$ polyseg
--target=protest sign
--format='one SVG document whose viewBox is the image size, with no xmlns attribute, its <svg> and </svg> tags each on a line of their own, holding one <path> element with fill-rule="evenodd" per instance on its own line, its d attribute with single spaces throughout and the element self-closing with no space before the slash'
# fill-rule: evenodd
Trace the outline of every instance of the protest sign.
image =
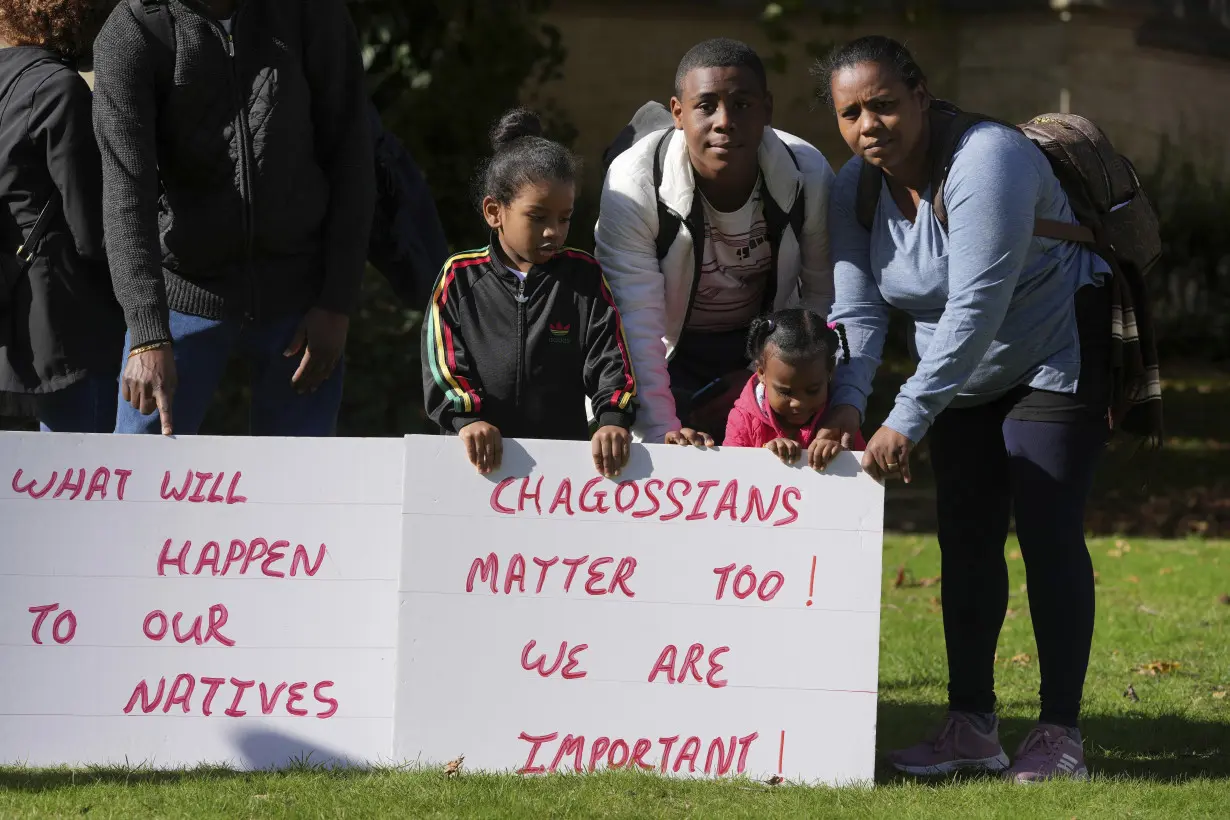
<svg viewBox="0 0 1230 820">
<path fill-rule="evenodd" d="M 0 764 L 123 764 L 173 766 L 208 762 L 251 768 L 283 765 L 294 761 L 384 760 L 391 746 L 403 452 L 402 440 L 91 436 L 0 433 L 0 512 L 6 525 L 0 539 Z"/>
<path fill-rule="evenodd" d="M 883 504 L 883 487 L 860 470 L 856 454 L 844 453 L 824 473 L 784 465 L 765 450 L 635 446 L 630 466 L 616 482 L 596 476 L 587 446 L 564 442 L 505 441 L 502 470 L 488 477 L 475 474 L 456 439 L 411 437 L 407 449 L 394 759 L 441 763 L 464 753 L 466 768 L 529 773 L 634 768 L 684 776 L 740 775 L 837 784 L 872 780 L 874 761 Z"/>
</svg>

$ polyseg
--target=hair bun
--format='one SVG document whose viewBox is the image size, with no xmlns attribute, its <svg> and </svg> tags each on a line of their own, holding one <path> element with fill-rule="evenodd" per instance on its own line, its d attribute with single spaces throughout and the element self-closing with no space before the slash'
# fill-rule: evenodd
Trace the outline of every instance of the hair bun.
<svg viewBox="0 0 1230 820">
<path fill-rule="evenodd" d="M 541 120 L 535 112 L 524 108 L 516 108 L 505 113 L 492 129 L 490 136 L 493 149 L 498 152 L 516 140 L 525 137 L 540 137 L 544 134 Z"/>
</svg>

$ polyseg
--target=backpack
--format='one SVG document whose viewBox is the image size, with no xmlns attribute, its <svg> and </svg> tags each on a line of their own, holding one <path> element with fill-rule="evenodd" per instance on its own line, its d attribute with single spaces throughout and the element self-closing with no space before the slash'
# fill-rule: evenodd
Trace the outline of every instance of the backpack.
<svg viewBox="0 0 1230 820">
<path fill-rule="evenodd" d="M 367 259 L 388 281 L 400 300 L 417 309 L 427 302 L 436 277 L 448 257 L 448 246 L 433 197 L 420 170 L 398 138 L 385 129 L 376 106 L 369 100 L 367 113 L 373 137 L 377 194 Z M 176 39 L 168 0 L 127 0 L 133 16 L 170 54 L 172 61 L 176 52 Z"/>
<path fill-rule="evenodd" d="M 966 112 L 942 100 L 931 101 L 933 142 L 939 138 L 931 172 L 932 210 L 943 228 L 947 231 L 947 214 L 942 194 L 957 146 L 968 129 L 979 122 L 994 122 L 1023 132 L 1046 155 L 1080 225 L 1041 219 L 1035 220 L 1035 236 L 1089 244 L 1114 267 L 1128 266 L 1144 277 L 1160 258 L 1162 247 L 1158 218 L 1144 192 L 1131 161 L 1116 152 L 1101 128 L 1082 116 L 1067 114 L 1042 114 L 1021 125 L 1013 125 L 988 116 Z M 858 182 L 856 212 L 861 227 L 870 231 L 881 190 L 882 170 L 863 162 Z"/>
<path fill-rule="evenodd" d="M 642 106 L 606 149 L 603 156 L 604 176 L 615 158 L 643 138 L 666 129 L 659 137 L 654 155 L 653 176 L 654 191 L 658 193 L 657 204 L 659 230 L 656 239 L 656 256 L 659 262 L 665 257 L 677 237 L 681 224 L 686 223 L 694 240 L 694 275 L 688 313 L 699 285 L 703 254 L 705 223 L 701 197 L 695 195 L 690 213 L 685 218 L 671 210 L 662 200 L 660 194 L 665 156 L 675 130 L 674 117 L 665 106 L 655 101 L 649 101 Z M 805 188 L 800 190 L 790 211 L 786 212 L 772 197 L 762 178 L 761 192 L 767 231 L 772 255 L 772 271 L 776 271 L 778 250 L 785 228 L 789 225 L 800 242 L 805 214 Z M 775 298 L 776 278 L 775 272 L 765 293 L 765 307 L 770 310 Z M 787 150 L 797 169 L 798 160 L 787 144 Z"/>
</svg>

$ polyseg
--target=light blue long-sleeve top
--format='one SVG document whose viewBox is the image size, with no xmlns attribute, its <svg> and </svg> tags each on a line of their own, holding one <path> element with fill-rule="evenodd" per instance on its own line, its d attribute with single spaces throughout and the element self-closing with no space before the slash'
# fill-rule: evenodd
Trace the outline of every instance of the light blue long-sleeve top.
<svg viewBox="0 0 1230 820">
<path fill-rule="evenodd" d="M 1068 201 L 1044 154 L 1024 135 L 1000 125 L 985 123 L 973 126 L 959 143 L 944 189 L 949 221 L 946 233 L 931 209 L 931 191 L 924 192 L 913 224 L 901 212 L 884 182 L 870 234 L 859 225 L 856 215 L 857 184 L 862 160 L 855 156 L 839 172 L 830 197 L 829 226 L 835 278 L 835 304 L 829 320 L 845 324 L 851 355 L 850 363 L 836 368 L 830 406 L 850 404 L 864 414 L 886 335 L 890 306 L 906 311 L 914 320 L 913 353 L 919 361 L 915 374 L 903 385 L 885 425 L 918 443 L 942 409 L 990 402 L 1020 384 L 1057 392 L 1074 393 L 1081 365 L 1074 294 L 1084 284 L 1102 284 L 1107 265 L 1082 245 L 1032 236 L 1036 217 L 1075 223 Z"/>
</svg>

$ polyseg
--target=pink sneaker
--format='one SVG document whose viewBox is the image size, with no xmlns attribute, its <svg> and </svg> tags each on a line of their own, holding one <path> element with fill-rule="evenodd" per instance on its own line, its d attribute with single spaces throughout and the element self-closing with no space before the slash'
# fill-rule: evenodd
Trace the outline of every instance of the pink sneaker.
<svg viewBox="0 0 1230 820">
<path fill-rule="evenodd" d="M 940 775 L 966 769 L 1000 772 L 1008 767 L 1009 760 L 998 739 L 997 726 L 985 734 L 979 731 L 964 713 L 950 710 L 941 728 L 926 740 L 912 747 L 889 753 L 889 762 L 899 771 L 914 775 Z"/>
<path fill-rule="evenodd" d="M 1018 751 L 1016 762 L 1007 773 L 1007 778 L 1018 783 L 1029 784 L 1057 778 L 1083 780 L 1089 779 L 1085 764 L 1082 744 L 1071 737 L 1063 727 L 1040 723 L 1026 738 Z"/>
</svg>

